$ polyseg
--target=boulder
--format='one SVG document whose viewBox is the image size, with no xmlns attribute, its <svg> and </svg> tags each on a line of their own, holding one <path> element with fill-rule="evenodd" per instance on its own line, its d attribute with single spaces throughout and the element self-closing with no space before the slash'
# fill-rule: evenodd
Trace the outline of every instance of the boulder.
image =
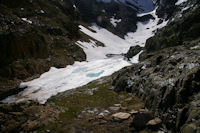
<svg viewBox="0 0 200 133">
<path fill-rule="evenodd" d="M 155 118 L 153 119 L 147 122 L 149 123 L 145 124 L 147 125 L 147 127 L 153 130 L 158 130 L 161 125 L 162 121 L 160 118 Z"/>
<path fill-rule="evenodd" d="M 130 47 L 129 51 L 128 51 L 126 55 L 125 53 L 125 57 L 127 57 L 129 59 L 138 54 L 143 48 L 138 45 Z"/>
<path fill-rule="evenodd" d="M 197 128 L 195 124 L 187 124 L 189 125 L 185 125 L 181 130 L 181 133 L 196 133 Z"/>
<path fill-rule="evenodd" d="M 145 128 L 147 123 L 148 122 L 153 119 L 153 114 L 151 112 L 148 112 L 144 113 L 138 113 L 134 118 L 131 124 L 131 126 L 135 128 L 137 130 L 141 130 Z"/>
<path fill-rule="evenodd" d="M 151 126 L 156 125 L 162 123 L 162 120 L 160 118 L 156 118 L 151 120 L 146 124 L 149 125 L 153 125 Z"/>
<path fill-rule="evenodd" d="M 120 112 L 112 115 L 113 119 L 119 121 L 128 119 L 131 115 L 128 113 Z"/>
</svg>

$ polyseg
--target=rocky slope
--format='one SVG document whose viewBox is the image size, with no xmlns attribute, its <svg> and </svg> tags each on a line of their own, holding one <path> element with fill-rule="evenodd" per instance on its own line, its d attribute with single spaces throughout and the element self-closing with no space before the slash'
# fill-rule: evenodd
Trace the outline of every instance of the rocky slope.
<svg viewBox="0 0 200 133">
<path fill-rule="evenodd" d="M 200 77 L 200 35 L 199 8 L 185 14 L 182 18 L 175 21 L 169 24 L 170 25 L 157 32 L 155 36 L 147 40 L 144 52 L 140 56 L 141 62 L 125 69 L 114 79 L 113 83 L 116 92 L 125 91 L 132 93 L 140 98 L 144 101 L 146 106 L 157 116 L 161 118 L 166 126 L 166 128 L 174 132 L 190 133 L 196 133 L 200 131 L 200 120 L 199 103 L 200 99 L 199 95 L 200 81 L 199 77 Z"/>
<path fill-rule="evenodd" d="M 102 0 L 97 1 L 91 0 L 84 1 L 86 0 L 74 0 L 74 4 L 75 4 L 82 20 L 88 23 L 96 23 L 100 26 L 106 29 L 123 38 L 129 32 L 135 32 L 137 28 L 137 22 L 140 21 L 145 21 L 150 19 L 154 19 L 151 15 L 149 16 L 145 16 L 141 18 L 137 16 L 137 13 L 141 13 L 145 11 L 148 12 L 152 11 L 154 8 L 153 2 L 150 0 L 143 2 L 143 3 L 147 2 L 149 5 L 149 7 L 141 6 L 137 0 L 130 0 L 126 1 L 122 0 L 117 1 L 115 0 L 107 0 L 101 1 Z"/>
<path fill-rule="evenodd" d="M 74 63 L 74 61 L 82 61 L 86 59 L 86 56 L 84 52 L 80 47 L 75 44 L 76 40 L 81 37 L 78 26 L 77 21 L 77 14 L 71 2 L 67 0 L 63 1 L 57 0 L 51 0 L 47 2 L 46 0 L 33 0 L 7 1 L 1 0 L 0 3 L 0 100 L 11 94 L 21 90 L 17 87 L 21 81 L 38 74 L 48 71 L 50 67 L 54 66 L 59 68 Z"/>
<path fill-rule="evenodd" d="M 78 132 L 82 133 L 89 132 L 114 132 L 138 132 L 142 133 L 163 132 L 200 133 L 200 96 L 199 92 L 200 84 L 200 19 L 199 0 L 189 0 L 181 4 L 177 4 L 177 0 L 170 1 L 166 0 L 153 0 L 158 7 L 157 12 L 159 17 L 170 20 L 168 26 L 158 31 L 154 36 L 147 40 L 145 48 L 136 46 L 131 48 L 125 56 L 130 58 L 142 50 L 144 51 L 140 56 L 140 63 L 125 68 L 109 77 L 102 78 L 87 85 L 76 89 L 59 94 L 49 100 L 45 105 L 41 105 L 33 101 L 26 101 L 21 103 L 5 104 L 0 104 L 0 132 L 62 132 Z M 135 31 L 137 21 L 145 21 L 149 19 L 154 19 L 150 14 L 139 18 L 136 14 L 140 9 L 133 8 L 126 2 L 126 6 L 113 1 L 106 3 L 91 0 L 85 1 L 51 0 L 47 2 L 44 0 L 21 0 L 17 2 L 0 0 L 0 61 L 0 99 L 23 89 L 17 87 L 21 80 L 24 80 L 36 74 L 40 74 L 46 71 L 52 66 L 63 67 L 76 61 L 82 61 L 87 58 L 82 49 L 74 43 L 78 40 L 88 40 L 88 36 L 79 33 L 78 23 L 84 24 L 88 23 L 95 22 L 122 37 L 129 31 Z M 111 22 L 111 18 L 115 21 L 116 25 Z M 137 98 L 138 96 L 144 103 L 144 104 Z M 13 90 L 8 92 L 9 89 Z"/>
<path fill-rule="evenodd" d="M 189 12 L 195 8 L 198 8 L 199 2 L 198 0 L 153 0 L 153 1 L 157 7 L 157 10 L 156 10 L 158 17 L 166 19 L 175 20 L 173 19 L 178 18 L 182 17 L 182 14 L 184 14 L 188 12 Z"/>
</svg>

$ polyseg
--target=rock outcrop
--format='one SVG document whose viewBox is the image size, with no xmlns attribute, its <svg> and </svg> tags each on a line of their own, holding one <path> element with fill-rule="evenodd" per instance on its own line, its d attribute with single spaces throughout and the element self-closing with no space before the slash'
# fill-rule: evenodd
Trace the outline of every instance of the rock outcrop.
<svg viewBox="0 0 200 133">
<path fill-rule="evenodd" d="M 129 59 L 133 57 L 139 53 L 141 51 L 142 51 L 143 48 L 138 45 L 130 47 L 129 51 L 128 51 L 126 55 L 125 53 L 125 57 L 127 57 Z"/>
<path fill-rule="evenodd" d="M 200 74 L 200 49 L 192 49 L 192 47 L 184 46 L 177 47 L 167 48 L 158 52 L 152 53 L 151 57 L 138 64 L 132 66 L 121 71 L 115 79 L 113 83 L 116 92 L 125 91 L 130 92 L 138 96 L 145 101 L 147 107 L 161 117 L 163 121 L 166 125 L 168 129 L 178 131 L 184 127 L 191 124 L 195 125 L 195 130 L 199 130 L 197 123 L 200 121 L 199 102 Z M 197 45 L 198 47 L 200 42 L 198 42 Z"/>
<path fill-rule="evenodd" d="M 171 24 L 163 29 L 162 29 L 153 37 L 148 40 L 145 47 L 145 51 L 140 56 L 141 62 L 133 65 L 122 70 L 119 73 L 113 81 L 114 89 L 116 92 L 125 91 L 132 93 L 140 98 L 144 101 L 146 106 L 158 117 L 162 119 L 168 130 L 175 132 L 182 132 L 180 133 L 192 132 L 196 133 L 200 131 L 200 125 L 199 127 L 200 117 L 200 108 L 199 104 L 200 98 L 200 52 L 200 41 L 199 28 L 197 28 L 199 25 L 199 8 L 194 11 L 186 15 L 180 20 L 175 21 Z"/>
<path fill-rule="evenodd" d="M 145 47 L 148 53 L 149 52 L 157 51 L 164 48 L 174 46 L 186 44 L 191 42 L 194 40 L 198 39 L 200 35 L 200 13 L 199 15 L 200 9 L 197 9 L 187 14 L 183 17 L 180 19 L 176 20 L 172 22 L 166 27 L 157 32 L 156 35 L 148 39 L 145 46 Z"/>
<path fill-rule="evenodd" d="M 186 13 L 189 12 L 194 9 L 199 7 L 199 2 L 200 4 L 199 0 L 188 0 L 184 1 L 178 0 L 153 0 L 154 4 L 157 6 L 156 13 L 160 19 L 161 18 L 162 18 L 166 20 L 174 20 L 174 18 L 179 18 Z"/>
</svg>

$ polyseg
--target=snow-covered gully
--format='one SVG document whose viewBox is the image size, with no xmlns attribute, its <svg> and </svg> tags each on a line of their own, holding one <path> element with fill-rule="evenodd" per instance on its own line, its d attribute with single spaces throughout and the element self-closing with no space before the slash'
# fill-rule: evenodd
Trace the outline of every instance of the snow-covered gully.
<svg viewBox="0 0 200 133">
<path fill-rule="evenodd" d="M 107 54 L 117 54 L 126 53 L 130 46 L 139 45 L 144 46 L 146 40 L 153 35 L 153 31 L 166 25 L 167 22 L 163 22 L 163 23 L 157 26 L 159 19 L 155 14 L 155 10 L 146 14 L 152 14 L 155 18 L 155 20 L 150 20 L 144 23 L 139 22 L 137 25 L 139 27 L 135 33 L 126 33 L 125 40 L 100 27 L 94 24 L 90 28 L 97 32 L 92 32 L 92 31 L 80 25 L 80 30 L 84 33 L 93 38 L 103 43 L 106 47 L 97 47 L 94 41 L 84 42 L 78 41 L 77 44 L 82 47 L 87 55 L 87 61 L 83 62 L 76 62 L 75 64 L 67 66 L 66 68 L 57 69 L 52 67 L 49 71 L 43 74 L 37 79 L 27 82 L 21 83 L 21 86 L 28 86 L 25 90 L 16 95 L 11 96 L 3 100 L 2 102 L 7 103 L 17 102 L 25 100 L 38 100 L 42 105 L 52 96 L 57 94 L 57 93 L 72 89 L 81 86 L 85 85 L 92 81 L 102 77 L 110 75 L 115 72 L 125 67 L 138 62 L 138 58 L 139 54 L 132 58 L 132 60 L 130 61 L 125 60 L 123 56 L 118 56 L 110 58 L 106 57 Z M 145 14 L 140 14 L 140 16 L 145 15 Z"/>
</svg>

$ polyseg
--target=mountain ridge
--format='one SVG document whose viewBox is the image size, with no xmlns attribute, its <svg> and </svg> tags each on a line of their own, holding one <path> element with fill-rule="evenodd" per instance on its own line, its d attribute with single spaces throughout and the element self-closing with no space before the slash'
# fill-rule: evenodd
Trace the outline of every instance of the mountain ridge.
<svg viewBox="0 0 200 133">
<path fill-rule="evenodd" d="M 72 1 L 64 0 L 22 0 L 10 4 L 6 1 L 0 0 L 0 34 L 0 77 L 1 99 L 10 96 L 0 104 L 0 121 L 1 127 L 0 131 L 5 132 L 35 131 L 42 132 L 100 132 L 146 132 L 150 133 L 155 132 L 178 132 L 185 133 L 190 132 L 195 133 L 199 133 L 199 81 L 199 68 L 200 64 L 199 59 L 199 23 L 199 6 L 200 4 L 198 0 L 173 1 L 165 0 L 153 0 L 156 9 L 148 13 L 140 13 L 140 7 L 136 8 L 130 7 L 134 5 L 121 0 L 122 3 L 111 1 L 83 1 L 76 0 Z M 127 54 L 118 52 L 127 50 L 128 46 L 132 46 Z M 119 71 L 110 76 L 114 70 Z M 24 82 L 19 86 L 22 80 L 30 82 Z M 52 67 L 49 72 L 45 73 L 50 67 Z M 97 79 L 102 76 L 108 76 L 100 79 Z M 15 103 L 8 104 L 10 101 Z M 93 54 L 98 56 L 89 56 Z M 17 95 L 9 96 L 16 93 Z M 75 89 L 71 88 L 79 87 Z"/>
</svg>

